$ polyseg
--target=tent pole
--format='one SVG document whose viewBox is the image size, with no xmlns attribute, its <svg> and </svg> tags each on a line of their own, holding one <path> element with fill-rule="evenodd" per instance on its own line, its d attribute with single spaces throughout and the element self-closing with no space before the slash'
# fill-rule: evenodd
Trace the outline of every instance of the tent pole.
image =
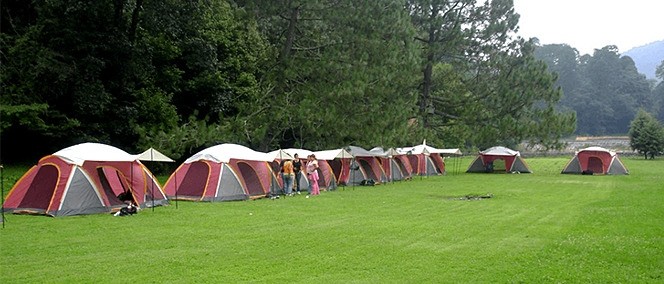
<svg viewBox="0 0 664 284">
<path fill-rule="evenodd" d="M 390 178 L 392 182 L 393 185 L 394 183 L 394 171 L 392 169 L 393 157 L 390 157 L 388 163 L 388 164 L 390 171 Z"/>
<path fill-rule="evenodd" d="M 156 178 L 152 172 L 150 170 L 152 180 L 151 183 L 151 190 L 152 208 L 153 213 L 154 211 L 155 204 L 154 197 L 154 183 L 156 179 Z M 150 161 L 153 161 L 154 157 L 153 156 L 153 152 L 151 149 L 150 154 Z"/>
<path fill-rule="evenodd" d="M 5 222 L 4 205 L 4 181 L 3 170 L 3 166 L 4 165 L 0 164 L 0 178 L 1 198 L 1 207 L 0 211 L 1 211 L 2 223 L 2 227 L 4 230 L 5 226 Z"/>
<path fill-rule="evenodd" d="M 176 209 L 178 209 L 178 201 L 177 194 L 178 190 L 177 181 L 177 167 L 176 170 L 174 173 L 175 185 L 174 190 L 175 188 L 175 201 Z"/>
<path fill-rule="evenodd" d="M 427 160 L 425 156 L 424 161 L 424 174 L 426 174 L 427 170 Z M 422 180 L 422 173 L 420 173 L 420 180 Z M 425 155 L 423 154 L 422 154 L 423 156 Z"/>
<path fill-rule="evenodd" d="M 355 178 L 356 178 L 355 174 L 356 170 L 354 170 L 352 164 L 349 166 L 352 171 L 353 169 L 353 191 L 355 188 Z M 354 160 L 353 158 L 353 162 L 355 162 Z"/>
<path fill-rule="evenodd" d="M 459 173 L 460 162 L 460 158 L 459 156 L 455 156 L 455 175 L 458 175 Z"/>
<path fill-rule="evenodd" d="M 283 162 L 282 150 L 280 147 L 279 152 L 280 159 L 279 161 L 280 169 L 279 173 L 282 180 L 282 187 L 283 189 L 281 190 L 284 195 L 284 197 L 287 197 L 285 185 L 285 179 L 284 174 L 280 171 L 282 170 L 281 166 L 282 160 Z M 278 182 L 277 181 L 277 186 L 279 186 Z M 277 192 L 279 191 L 278 189 Z"/>
<path fill-rule="evenodd" d="M 459 174 L 460 172 L 461 158 L 462 157 L 459 156 L 455 157 L 456 165 L 457 169 L 456 167 L 456 173 Z"/>
<path fill-rule="evenodd" d="M 344 171 L 343 168 L 344 162 L 343 164 L 344 158 L 344 151 L 346 151 L 342 149 L 341 166 L 340 179 Z M 343 189 L 345 192 L 346 183 L 348 182 L 343 182 Z"/>
</svg>

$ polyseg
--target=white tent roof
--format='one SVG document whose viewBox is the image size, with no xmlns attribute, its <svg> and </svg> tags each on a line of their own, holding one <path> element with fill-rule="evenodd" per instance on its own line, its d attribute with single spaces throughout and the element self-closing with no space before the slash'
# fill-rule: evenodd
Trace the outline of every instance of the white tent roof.
<svg viewBox="0 0 664 284">
<path fill-rule="evenodd" d="M 453 148 L 455 149 L 437 149 L 438 151 L 437 153 L 448 156 L 460 156 L 464 154 L 457 148 Z"/>
<path fill-rule="evenodd" d="M 370 152 L 375 153 L 383 157 L 388 157 L 398 155 L 402 155 L 396 149 L 392 148 L 385 150 L 381 147 L 375 147 L 370 150 Z"/>
<path fill-rule="evenodd" d="M 104 161 L 115 162 L 122 161 L 131 162 L 137 160 L 137 155 L 132 155 L 118 148 L 109 145 L 97 143 L 82 143 L 62 149 L 54 153 L 53 155 L 57 156 L 70 163 L 81 166 L 86 161 Z"/>
<path fill-rule="evenodd" d="M 138 160 L 147 161 L 170 162 L 174 162 L 174 160 L 173 160 L 167 156 L 153 148 L 149 148 L 149 149 L 140 154 L 136 155 Z"/>
<path fill-rule="evenodd" d="M 361 147 L 355 146 L 348 146 L 349 151 L 347 151 L 355 157 L 379 157 L 382 155 L 372 152 L 371 152 Z"/>
<path fill-rule="evenodd" d="M 508 148 L 500 146 L 495 146 L 480 152 L 480 154 L 486 155 L 503 156 L 520 156 L 520 152 L 512 150 Z"/>
<path fill-rule="evenodd" d="M 282 149 L 280 149 L 278 150 L 272 151 L 267 153 L 269 159 L 271 159 L 271 161 L 278 160 L 282 160 L 293 159 L 293 155 Z"/>
<path fill-rule="evenodd" d="M 418 154 L 413 152 L 414 148 L 415 147 L 398 147 L 400 148 L 396 148 L 396 150 L 399 154 L 403 154 L 404 155 L 409 153 L 410 151 L 410 154 Z"/>
<path fill-rule="evenodd" d="M 456 155 L 460 156 L 462 153 L 458 148 L 452 149 L 440 149 L 429 146 L 425 144 L 421 144 L 416 146 L 410 147 L 397 148 L 396 151 L 401 154 L 408 154 L 409 151 L 412 154 L 426 154 L 424 155 L 433 154 L 440 154 L 449 156 Z"/>
<path fill-rule="evenodd" d="M 614 152 L 605 148 L 601 147 L 593 146 L 594 147 L 590 147 L 578 150 L 577 153 L 584 151 L 590 151 L 605 152 L 609 153 L 611 156 L 615 156 L 616 154 L 616 152 Z"/>
<path fill-rule="evenodd" d="M 321 160 L 333 160 L 337 158 L 353 158 L 353 155 L 347 151 L 343 149 L 333 149 L 335 150 L 331 150 L 317 151 L 312 153 L 316 156 L 316 159 Z"/>
<path fill-rule="evenodd" d="M 245 146 L 234 144 L 226 143 L 207 148 L 195 154 L 186 160 L 184 163 L 190 163 L 201 160 L 207 160 L 222 163 L 228 163 L 231 159 L 235 159 L 272 162 L 275 159 L 270 159 L 270 155 L 266 153 L 255 151 Z"/>
<path fill-rule="evenodd" d="M 286 149 L 282 149 L 282 150 L 290 155 L 294 158 L 295 154 L 297 154 L 300 159 L 306 159 L 307 156 L 313 153 L 312 151 L 304 149 L 292 148 L 288 148 Z"/>
</svg>

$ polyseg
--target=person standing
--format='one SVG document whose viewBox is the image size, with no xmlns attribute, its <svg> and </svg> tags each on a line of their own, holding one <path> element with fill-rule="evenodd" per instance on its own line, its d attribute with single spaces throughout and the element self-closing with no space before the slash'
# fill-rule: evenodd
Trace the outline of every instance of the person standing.
<svg viewBox="0 0 664 284">
<path fill-rule="evenodd" d="M 302 163 L 297 153 L 294 156 L 293 167 L 295 175 L 295 186 L 296 194 L 301 194 L 300 184 L 300 180 L 302 176 Z"/>
<path fill-rule="evenodd" d="M 282 172 L 283 188 L 283 192 L 288 196 L 292 196 L 293 183 L 295 176 L 294 170 L 293 163 L 291 160 L 287 160 L 283 163 Z"/>
<path fill-rule="evenodd" d="M 309 182 L 309 194 L 312 195 L 319 195 L 320 191 L 318 183 L 319 178 L 318 171 L 317 171 L 319 167 L 316 158 L 314 154 L 312 154 L 308 156 L 308 161 L 306 165 L 306 171 Z"/>
</svg>

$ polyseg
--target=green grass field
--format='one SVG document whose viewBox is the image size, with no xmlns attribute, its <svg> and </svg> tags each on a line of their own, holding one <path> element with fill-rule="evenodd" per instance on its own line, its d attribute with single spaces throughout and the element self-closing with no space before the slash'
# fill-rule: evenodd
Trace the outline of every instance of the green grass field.
<svg viewBox="0 0 664 284">
<path fill-rule="evenodd" d="M 193 283 L 278 282 L 322 283 L 423 283 L 664 283 L 664 160 L 622 159 L 632 174 L 628 176 L 579 176 L 558 174 L 569 158 L 527 158 L 535 174 L 451 174 L 371 187 L 348 187 L 307 199 L 304 195 L 284 199 L 218 203 L 179 202 L 170 206 L 144 210 L 133 217 L 113 217 L 109 214 L 54 218 L 39 216 L 8 215 L 1 237 L 0 283 L 115 283 L 124 282 L 149 283 Z M 492 199 L 460 200 L 462 196 L 492 194 Z M 462 172 L 470 162 L 469 158 L 460 162 Z M 17 175 L 7 168 L 9 181 Z"/>
</svg>

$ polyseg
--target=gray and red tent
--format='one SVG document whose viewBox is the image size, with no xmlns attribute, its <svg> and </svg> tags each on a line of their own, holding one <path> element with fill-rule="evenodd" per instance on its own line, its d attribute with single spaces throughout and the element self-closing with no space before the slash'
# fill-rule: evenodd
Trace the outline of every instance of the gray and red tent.
<svg viewBox="0 0 664 284">
<path fill-rule="evenodd" d="M 324 179 L 327 181 L 326 186 L 329 189 L 334 188 L 338 185 L 343 185 L 348 184 L 350 177 L 350 169 L 353 156 L 349 152 L 344 149 L 333 149 L 331 150 L 315 151 L 313 153 L 318 161 Z"/>
<path fill-rule="evenodd" d="M 480 152 L 478 156 L 473 161 L 466 172 L 470 173 L 497 172 L 509 172 L 532 173 L 525 161 L 521 157 L 520 152 L 501 146 L 496 146 Z"/>
<path fill-rule="evenodd" d="M 350 173 L 349 184 L 360 184 L 365 180 L 372 180 L 377 184 L 389 181 L 380 161 L 381 155 L 376 153 L 371 152 L 363 148 L 356 146 L 349 146 L 345 149 L 354 157 L 354 164 L 350 168 Z"/>
<path fill-rule="evenodd" d="M 589 173 L 596 174 L 619 175 L 624 175 L 629 174 L 629 172 L 616 153 L 607 149 L 600 147 L 590 147 L 579 150 L 562 171 L 563 174 L 576 174 Z"/>
<path fill-rule="evenodd" d="M 412 169 L 408 160 L 400 158 L 406 154 L 399 153 L 396 149 L 392 148 L 385 150 L 381 147 L 376 147 L 372 149 L 371 148 L 370 152 L 380 155 L 380 161 L 384 171 L 389 181 L 397 181 L 406 179 L 411 177 Z"/>
<path fill-rule="evenodd" d="M 168 203 L 158 183 L 153 177 L 152 173 L 138 160 L 138 155 L 131 155 L 124 151 L 112 146 L 95 143 L 83 143 L 63 149 L 51 155 L 43 157 L 38 163 L 25 173 L 13 187 L 4 204 L 5 211 L 14 213 L 35 214 L 43 214 L 51 216 L 63 216 L 112 212 L 126 205 L 118 196 L 122 194 L 129 196 L 140 206 L 164 205 Z"/>
<path fill-rule="evenodd" d="M 258 152 L 244 146 L 233 144 L 219 144 L 205 149 L 191 156 L 171 175 L 164 186 L 164 190 L 169 198 L 173 199 L 197 201 L 220 201 L 243 200 L 268 196 L 271 191 L 275 192 L 279 186 L 278 181 L 270 165 L 274 160 L 274 156 L 262 152 Z"/>
<path fill-rule="evenodd" d="M 457 149 L 439 149 L 427 145 L 425 140 L 423 144 L 410 147 L 397 148 L 397 152 L 404 155 L 398 158 L 402 160 L 402 161 L 407 159 L 411 167 L 411 173 L 414 175 L 427 176 L 445 174 L 446 171 L 445 166 L 444 156 L 457 155 L 461 155 L 461 152 Z"/>
</svg>

